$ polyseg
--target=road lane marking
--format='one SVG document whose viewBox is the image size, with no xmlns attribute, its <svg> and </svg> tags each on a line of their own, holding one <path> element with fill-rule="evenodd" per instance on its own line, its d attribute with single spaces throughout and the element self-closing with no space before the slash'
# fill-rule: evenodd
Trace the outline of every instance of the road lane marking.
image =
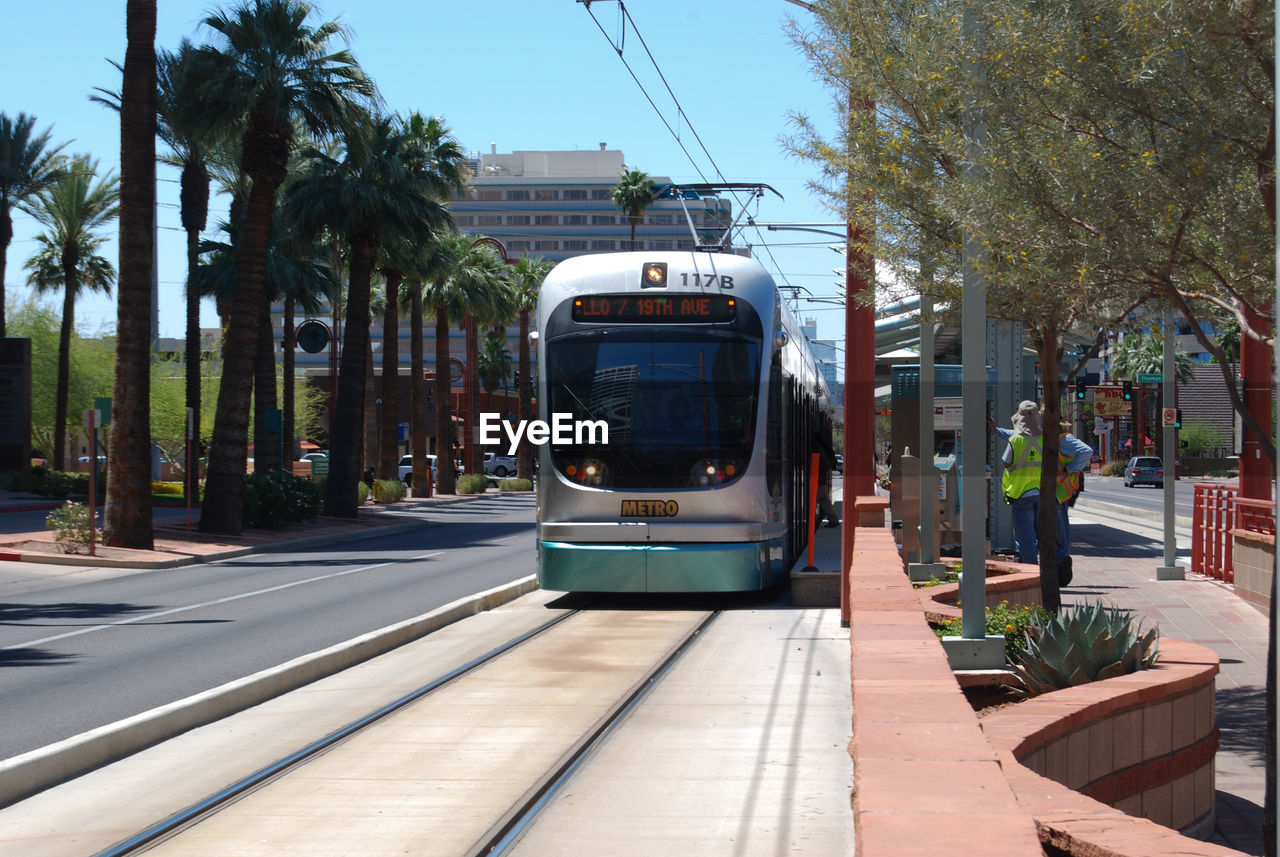
<svg viewBox="0 0 1280 857">
<path fill-rule="evenodd" d="M 321 582 L 349 575 L 407 562 L 429 559 L 444 555 L 447 551 L 436 551 L 402 560 L 396 560 L 369 565 L 301 580 L 204 602 L 141 615 L 71 631 L 15 645 L 0 647 L 0 651 L 14 649 L 28 648 L 80 635 L 124 625 L 146 621 L 277 592 L 312 583 Z"/>
</svg>

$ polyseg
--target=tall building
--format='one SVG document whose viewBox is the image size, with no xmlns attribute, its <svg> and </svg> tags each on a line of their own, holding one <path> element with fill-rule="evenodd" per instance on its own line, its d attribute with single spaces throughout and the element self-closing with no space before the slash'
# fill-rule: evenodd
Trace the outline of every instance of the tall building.
<svg viewBox="0 0 1280 857">
<path fill-rule="evenodd" d="M 473 154 L 474 178 L 466 193 L 451 204 L 460 231 L 493 237 L 504 243 L 511 257 L 537 256 L 557 262 L 574 255 L 631 250 L 631 226 L 628 217 L 613 204 L 610 192 L 628 165 L 621 150 L 609 150 L 603 142 L 597 150 L 497 152 L 493 143 L 489 154 Z M 635 232 L 637 250 L 689 250 L 695 247 L 693 232 L 718 238 L 732 220 L 729 201 L 714 198 L 691 200 L 662 199 L 649 206 Z M 658 186 L 672 183 L 668 177 L 650 176 Z"/>
<path fill-rule="evenodd" d="M 843 387 L 837 369 L 837 345 L 835 340 L 818 340 L 816 331 L 817 325 L 816 319 L 805 319 L 801 329 L 809 344 L 816 361 L 818 370 L 825 380 L 830 393 L 832 406 L 838 409 L 843 407 Z"/>
</svg>

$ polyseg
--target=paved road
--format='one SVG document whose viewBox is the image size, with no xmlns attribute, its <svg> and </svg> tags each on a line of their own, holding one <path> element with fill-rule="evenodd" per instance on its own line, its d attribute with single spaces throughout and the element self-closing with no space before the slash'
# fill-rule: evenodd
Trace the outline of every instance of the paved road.
<svg viewBox="0 0 1280 857">
<path fill-rule="evenodd" d="M 177 569 L 109 575 L 75 584 L 53 574 L 42 587 L 31 564 L 0 578 L 0 696 L 6 700 L 6 716 L 0 723 L 0 758 L 6 758 L 219 685 L 423 613 L 457 599 L 534 573 L 533 497 L 510 495 L 419 512 L 426 526 L 416 531 L 290 553 L 262 554 Z"/>
</svg>

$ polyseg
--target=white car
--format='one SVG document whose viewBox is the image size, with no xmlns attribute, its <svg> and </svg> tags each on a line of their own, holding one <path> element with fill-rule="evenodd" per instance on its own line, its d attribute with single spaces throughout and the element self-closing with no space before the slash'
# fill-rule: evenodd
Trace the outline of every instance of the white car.
<svg viewBox="0 0 1280 857">
<path fill-rule="evenodd" d="M 399 478 L 407 485 L 412 487 L 413 455 L 403 455 L 399 463 L 398 472 Z M 432 485 L 438 483 L 437 456 L 429 453 L 426 458 L 431 471 Z M 465 471 L 460 465 L 456 464 L 458 474 L 460 475 Z"/>
<path fill-rule="evenodd" d="M 484 471 L 500 478 L 504 478 L 517 472 L 517 457 L 499 455 L 492 452 L 485 452 L 483 461 Z"/>
</svg>

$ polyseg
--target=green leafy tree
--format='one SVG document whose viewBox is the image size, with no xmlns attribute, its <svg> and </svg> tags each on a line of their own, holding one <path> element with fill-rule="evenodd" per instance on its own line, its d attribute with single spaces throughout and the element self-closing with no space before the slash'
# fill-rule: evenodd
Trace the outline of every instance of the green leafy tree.
<svg viewBox="0 0 1280 857">
<path fill-rule="evenodd" d="M 61 152 L 66 143 L 50 147 L 51 129 L 33 134 L 36 118 L 20 112 L 14 119 L 0 111 L 0 339 L 6 336 L 4 276 L 7 264 L 7 250 L 13 236 L 12 209 L 33 199 L 42 189 L 56 181 L 61 175 L 64 162 Z"/>
<path fill-rule="evenodd" d="M 622 211 L 627 218 L 630 225 L 630 243 L 632 251 L 636 249 L 636 228 L 642 223 L 645 210 L 655 201 L 657 192 L 656 184 L 645 173 L 635 168 L 622 171 L 619 181 L 611 188 L 611 199 L 614 205 Z"/>
<path fill-rule="evenodd" d="M 218 44 L 197 49 L 193 73 L 200 77 L 194 86 L 204 110 L 197 119 L 197 126 L 215 131 L 243 123 L 240 165 L 251 186 L 245 206 L 243 230 L 236 254 L 235 295 L 230 305 L 223 372 L 208 466 L 208 477 L 200 527 L 207 533 L 239 533 L 241 525 L 252 375 L 260 327 L 266 265 L 277 192 L 284 182 L 298 122 L 319 139 L 359 124 L 376 89 L 347 50 L 333 50 L 333 42 L 345 34 L 337 22 L 310 24 L 315 7 L 302 0 L 255 0 L 207 17 L 202 22 L 216 33 Z M 354 481 L 348 493 L 354 498 Z"/>
<path fill-rule="evenodd" d="M 108 293 L 115 282 L 115 272 L 109 263 L 95 252 L 106 239 L 100 233 L 119 213 L 119 183 L 113 172 L 97 180 L 97 163 L 85 155 L 73 158 L 59 180 L 43 187 L 33 203 L 23 207 L 47 230 L 38 238 L 42 248 L 27 266 L 32 272 L 29 282 L 40 291 L 61 290 L 63 294 L 62 329 L 60 336 L 54 447 L 52 456 L 54 469 L 65 470 L 67 431 L 70 346 L 77 298 L 86 290 Z"/>
<path fill-rule="evenodd" d="M 61 314 L 56 305 L 42 300 L 34 294 L 15 306 L 10 318 L 10 335 L 32 339 L 32 446 L 47 457 L 54 446 L 54 436 Z M 73 328 L 70 343 L 70 358 L 68 364 L 68 413 L 79 414 L 94 406 L 95 398 L 111 396 L 114 368 L 114 338 L 99 334 L 84 338 Z"/>
</svg>

